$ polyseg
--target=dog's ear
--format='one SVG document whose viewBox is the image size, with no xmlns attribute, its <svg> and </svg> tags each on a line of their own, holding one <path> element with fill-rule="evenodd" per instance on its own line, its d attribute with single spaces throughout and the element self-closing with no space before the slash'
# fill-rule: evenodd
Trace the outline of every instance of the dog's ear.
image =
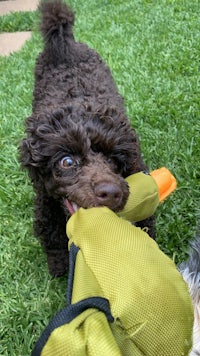
<svg viewBox="0 0 200 356">
<path fill-rule="evenodd" d="M 37 150 L 34 140 L 32 139 L 34 138 L 28 138 L 22 140 L 19 150 L 20 150 L 20 160 L 23 166 L 27 168 L 28 168 L 31 166 L 35 167 L 39 167 L 40 165 L 40 161 L 41 161 L 40 157 L 39 146 Z"/>
<path fill-rule="evenodd" d="M 38 182 L 40 179 L 40 171 L 39 166 L 40 168 L 42 163 L 41 161 L 41 157 L 39 147 L 37 148 L 33 138 L 26 138 L 28 139 L 23 139 L 21 143 L 19 148 L 20 160 L 22 167 L 28 169 L 28 172 L 32 182 Z"/>
<path fill-rule="evenodd" d="M 31 166 L 38 171 L 38 168 L 43 166 L 45 158 L 43 153 L 43 149 L 47 141 L 50 140 L 50 135 L 56 131 L 54 125 L 48 125 L 49 118 L 47 114 L 42 116 L 38 116 L 30 115 L 26 120 L 26 129 L 27 137 L 22 140 L 19 148 L 20 156 L 20 160 L 23 167 L 31 170 Z M 44 141 L 44 136 L 46 138 Z M 37 123 L 40 122 L 40 125 Z"/>
</svg>

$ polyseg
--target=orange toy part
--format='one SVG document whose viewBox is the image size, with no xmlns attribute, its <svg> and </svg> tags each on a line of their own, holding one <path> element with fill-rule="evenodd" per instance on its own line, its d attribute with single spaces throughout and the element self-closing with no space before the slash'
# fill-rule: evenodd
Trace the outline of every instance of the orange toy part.
<svg viewBox="0 0 200 356">
<path fill-rule="evenodd" d="M 167 168 L 163 167 L 162 168 L 154 170 L 155 171 L 150 172 L 150 174 L 154 179 L 158 187 L 159 195 L 159 199 L 160 203 L 162 201 L 170 194 L 175 190 L 177 186 L 177 182 L 175 178 Z"/>
</svg>

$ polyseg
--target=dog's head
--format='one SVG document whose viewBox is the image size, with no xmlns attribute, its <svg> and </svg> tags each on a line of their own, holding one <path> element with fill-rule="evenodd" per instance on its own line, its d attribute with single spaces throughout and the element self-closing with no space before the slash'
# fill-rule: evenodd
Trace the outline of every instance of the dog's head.
<svg viewBox="0 0 200 356">
<path fill-rule="evenodd" d="M 72 213 L 79 206 L 86 208 L 94 206 L 107 206 L 114 211 L 118 211 L 122 209 L 126 202 L 129 192 L 127 184 L 123 178 L 130 174 L 137 171 L 137 163 L 139 155 L 139 150 L 137 137 L 134 131 L 130 127 L 128 121 L 121 117 L 112 109 L 107 110 L 103 115 L 98 112 L 92 114 L 86 110 L 69 107 L 65 107 L 52 113 L 40 114 L 36 117 L 31 116 L 27 120 L 27 138 L 22 141 L 21 148 L 21 159 L 23 166 L 29 168 L 29 174 L 36 189 L 42 186 L 48 194 L 58 199 L 62 199 L 65 207 Z"/>
</svg>

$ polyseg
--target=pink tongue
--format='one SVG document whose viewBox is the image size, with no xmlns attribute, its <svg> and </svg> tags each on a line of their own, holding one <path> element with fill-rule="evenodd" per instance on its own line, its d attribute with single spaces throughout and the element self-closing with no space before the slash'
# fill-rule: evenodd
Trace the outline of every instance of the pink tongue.
<svg viewBox="0 0 200 356">
<path fill-rule="evenodd" d="M 75 214 L 75 211 L 73 205 L 66 199 L 65 198 L 64 203 L 65 205 L 69 211 L 72 216 L 74 212 Z"/>
</svg>

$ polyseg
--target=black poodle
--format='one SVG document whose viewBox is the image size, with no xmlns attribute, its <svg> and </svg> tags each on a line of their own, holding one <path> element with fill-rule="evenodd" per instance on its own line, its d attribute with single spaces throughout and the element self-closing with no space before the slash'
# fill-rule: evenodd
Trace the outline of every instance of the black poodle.
<svg viewBox="0 0 200 356">
<path fill-rule="evenodd" d="M 47 254 L 49 269 L 52 275 L 57 276 L 63 275 L 67 271 L 68 263 L 67 253 L 68 247 L 68 242 L 65 231 L 67 218 L 79 207 L 107 206 L 114 211 L 120 211 L 125 205 L 129 192 L 127 185 L 124 178 L 133 173 L 147 169 L 142 160 L 137 135 L 131 127 L 126 115 L 123 100 L 116 87 L 109 69 L 97 53 L 84 44 L 75 42 L 73 34 L 74 13 L 68 6 L 60 1 L 46 1 L 39 6 L 42 14 L 41 29 L 45 44 L 44 49 L 36 61 L 35 74 L 35 83 L 32 114 L 26 121 L 26 129 L 27 137 L 22 141 L 20 149 L 22 166 L 27 168 L 36 194 L 35 203 L 35 235 L 39 237 Z M 152 237 L 154 233 L 153 217 L 140 223 L 141 228 L 146 225 L 149 229 L 149 233 Z"/>
</svg>

